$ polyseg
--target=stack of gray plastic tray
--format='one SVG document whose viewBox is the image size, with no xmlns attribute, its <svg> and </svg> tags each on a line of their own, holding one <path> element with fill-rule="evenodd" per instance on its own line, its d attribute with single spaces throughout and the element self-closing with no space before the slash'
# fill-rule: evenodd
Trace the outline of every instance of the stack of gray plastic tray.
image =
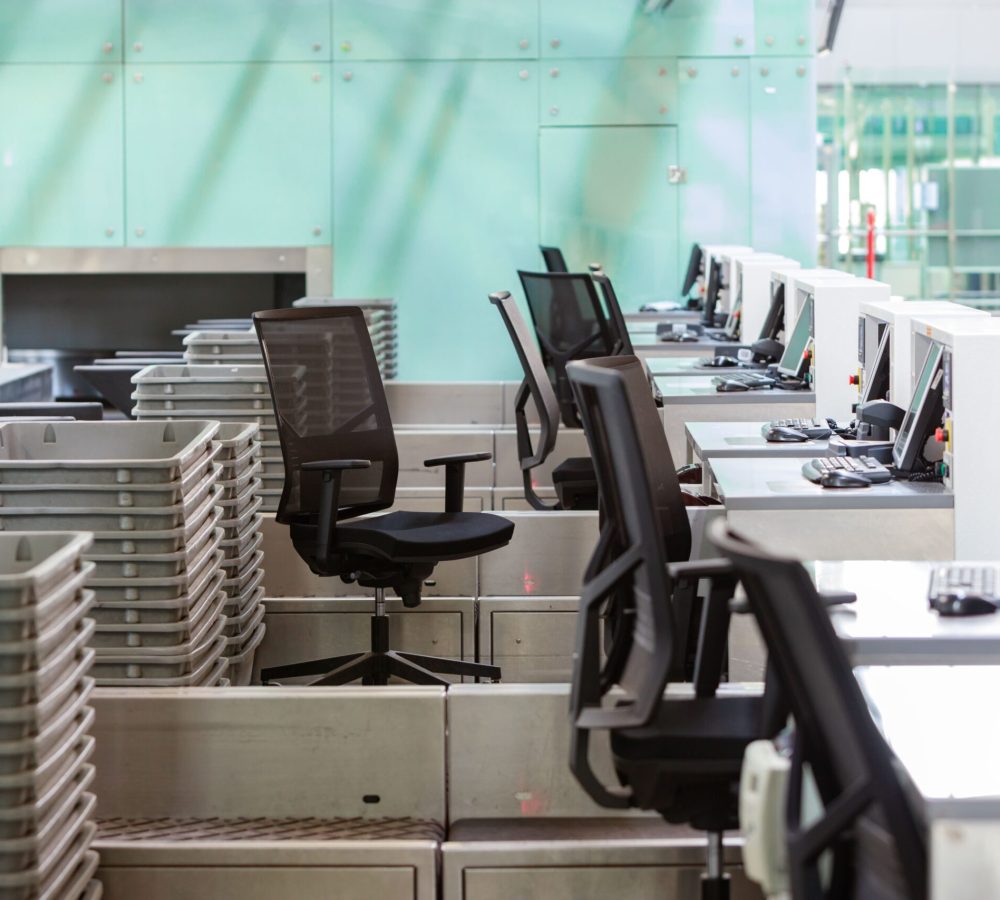
<svg viewBox="0 0 1000 900">
<path fill-rule="evenodd" d="M 388 380 L 397 376 L 398 329 L 397 324 L 396 302 L 393 298 L 377 299 L 340 299 L 329 297 L 302 297 L 292 304 L 296 307 L 358 307 L 363 311 L 383 379 Z"/>
<path fill-rule="evenodd" d="M 94 532 L 94 542 L 85 557 L 95 564 L 86 585 L 94 590 L 96 628 L 91 643 L 97 652 L 93 672 L 100 686 L 204 686 L 220 684 L 226 677 L 226 624 L 221 517 L 220 465 L 214 460 L 220 449 L 214 442 L 219 423 L 200 421 L 178 422 L 107 422 L 9 423 L 0 425 L 0 530 L 65 530 Z"/>
<path fill-rule="evenodd" d="M 225 425 L 236 423 L 255 424 L 259 429 L 261 456 L 260 475 L 253 478 L 253 490 L 262 500 L 262 511 L 276 512 L 284 481 L 284 469 L 275 416 L 266 372 L 263 365 L 215 366 L 180 365 L 158 365 L 148 367 L 137 373 L 132 380 L 135 386 L 133 414 L 137 420 L 164 421 L 195 418 L 216 420 Z"/>
<path fill-rule="evenodd" d="M 261 521 L 262 499 L 256 491 L 261 465 L 258 426 L 253 424 L 227 423 L 221 425 L 216 437 L 220 450 L 218 459 L 222 469 L 220 483 L 223 489 L 220 502 L 223 512 L 220 524 L 224 533 L 222 544 L 224 555 L 222 564 L 225 574 L 223 589 L 226 594 L 226 654 L 229 660 L 228 679 L 235 685 L 248 685 L 251 679 L 254 655 L 264 636 L 264 580 Z"/>
<path fill-rule="evenodd" d="M 88 617 L 94 594 L 83 585 L 94 564 L 82 563 L 81 555 L 92 542 L 89 533 L 0 533 L 0 807 L 0 896 L 9 900 L 73 900 L 100 895 L 99 885 L 91 880 L 98 866 L 98 855 L 90 848 L 96 829 L 93 818 L 97 799 L 88 790 L 94 780 L 92 724 L 95 716 L 88 703 L 95 682 L 89 674 L 95 655 L 90 647 L 95 625 Z"/>
<path fill-rule="evenodd" d="M 262 363 L 262 354 L 257 336 L 254 329 L 244 331 L 221 331 L 213 330 L 192 332 L 183 338 L 185 361 L 193 365 L 233 365 Z"/>
</svg>

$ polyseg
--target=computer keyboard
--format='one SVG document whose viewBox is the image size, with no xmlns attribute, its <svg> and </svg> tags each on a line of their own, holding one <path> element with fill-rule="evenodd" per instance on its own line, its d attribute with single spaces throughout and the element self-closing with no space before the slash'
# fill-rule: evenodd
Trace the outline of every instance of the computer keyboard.
<svg viewBox="0 0 1000 900">
<path fill-rule="evenodd" d="M 812 440 L 821 440 L 829 438 L 832 434 L 832 428 L 827 420 L 819 419 L 790 418 L 775 420 L 765 424 L 760 431 L 766 438 L 767 432 L 774 428 L 790 428 L 800 432 Z"/>
<path fill-rule="evenodd" d="M 802 465 L 802 474 L 813 483 L 820 483 L 822 477 L 825 472 L 839 470 L 864 477 L 872 484 L 885 484 L 892 480 L 893 476 L 889 469 L 875 459 L 866 456 L 858 457 L 834 456 L 811 459 Z"/>
<path fill-rule="evenodd" d="M 722 376 L 717 376 L 713 378 L 713 382 L 717 387 L 726 381 L 736 381 L 747 386 L 748 390 L 770 388 L 777 383 L 776 379 L 762 374 L 742 372 L 735 372 Z"/>
<path fill-rule="evenodd" d="M 953 564 L 939 567 L 932 572 L 928 597 L 932 606 L 936 606 L 942 600 L 959 595 L 973 595 L 986 598 L 1000 605 L 1000 598 L 997 594 L 998 568 L 992 565 L 971 565 Z"/>
</svg>

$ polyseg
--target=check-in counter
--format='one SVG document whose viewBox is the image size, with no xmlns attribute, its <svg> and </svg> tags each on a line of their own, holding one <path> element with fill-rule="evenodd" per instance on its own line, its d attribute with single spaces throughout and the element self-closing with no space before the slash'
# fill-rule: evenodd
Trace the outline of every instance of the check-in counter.
<svg viewBox="0 0 1000 900">
<path fill-rule="evenodd" d="M 334 896 L 341 900 L 436 900 L 437 861 L 446 818 L 446 714 L 444 689 L 423 687 L 286 688 L 99 690 L 94 694 L 98 811 L 97 848 L 105 900 L 175 900 L 180 897 L 219 900 L 322 900 Z"/>
<path fill-rule="evenodd" d="M 500 382 L 409 382 L 392 380 L 384 383 L 391 418 L 396 429 L 416 427 L 431 428 L 452 428 L 466 426 L 495 427 L 504 424 L 504 384 Z"/>
<path fill-rule="evenodd" d="M 740 458 L 783 458 L 807 459 L 826 456 L 829 443 L 826 439 L 801 442 L 767 442 L 761 434 L 767 422 L 690 422 L 685 426 L 686 440 L 686 462 L 703 464 L 702 492 L 710 494 L 715 490 L 711 464 L 717 459 Z"/>
<path fill-rule="evenodd" d="M 809 481 L 801 473 L 802 459 L 717 459 L 712 465 L 718 496 L 724 503 L 731 526 L 772 552 L 804 559 L 832 560 L 853 559 L 914 560 L 950 559 L 954 557 L 954 497 L 939 483 L 895 481 L 859 489 L 824 488 Z"/>
<path fill-rule="evenodd" d="M 678 463 L 686 458 L 686 425 L 690 422 L 718 422 L 723 421 L 758 422 L 781 418 L 812 418 L 815 414 L 815 394 L 810 391 L 756 390 L 740 392 L 717 392 L 710 378 L 703 379 L 678 377 L 654 379 L 663 396 L 662 415 L 666 434 L 674 460 Z"/>
<path fill-rule="evenodd" d="M 615 895 L 635 900 L 658 900 L 663 897 L 691 900 L 698 898 L 705 856 L 705 837 L 685 827 L 668 825 L 659 817 L 645 812 L 607 810 L 596 805 L 578 785 L 569 770 L 568 685 L 459 686 L 448 690 L 449 835 L 442 847 L 442 900 L 549 900 L 554 897 L 578 900 L 602 900 Z M 726 841 L 725 863 L 733 877 L 732 900 L 759 900 L 760 894 L 740 873 L 738 840 L 731 838 Z M 616 783 L 606 742 L 596 741 L 591 753 L 595 768 L 608 783 Z"/>
</svg>

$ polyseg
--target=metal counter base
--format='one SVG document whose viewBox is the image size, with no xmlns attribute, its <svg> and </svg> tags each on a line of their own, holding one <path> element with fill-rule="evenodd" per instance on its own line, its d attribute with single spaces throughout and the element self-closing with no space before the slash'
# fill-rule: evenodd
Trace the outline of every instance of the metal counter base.
<svg viewBox="0 0 1000 900">
<path fill-rule="evenodd" d="M 454 824 L 442 848 L 444 900 L 602 900 L 615 895 L 634 900 L 661 900 L 666 897 L 681 900 L 699 898 L 705 851 L 704 835 L 648 818 L 622 819 L 585 819 L 464 820 Z M 760 900 L 759 890 L 741 875 L 738 839 L 728 840 L 726 847 L 726 865 L 732 877 L 732 900 Z"/>
<path fill-rule="evenodd" d="M 102 823 L 95 846 L 102 860 L 97 874 L 104 886 L 104 900 L 177 900 L 278 900 L 283 897 L 298 900 L 369 900 L 374 896 L 389 900 L 436 900 L 438 842 L 434 839 L 346 839 L 269 839 L 262 833 L 231 838 L 190 839 L 174 830 L 173 836 L 153 837 L 131 841 L 101 834 L 109 823 Z M 192 832 L 204 824 L 194 819 L 178 823 Z M 204 825 L 217 825 L 219 820 L 205 820 Z"/>
</svg>

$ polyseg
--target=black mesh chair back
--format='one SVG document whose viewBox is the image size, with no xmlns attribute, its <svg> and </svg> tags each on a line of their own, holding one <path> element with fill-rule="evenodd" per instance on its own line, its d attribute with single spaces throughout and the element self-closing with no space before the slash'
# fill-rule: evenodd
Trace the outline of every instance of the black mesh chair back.
<svg viewBox="0 0 1000 900">
<path fill-rule="evenodd" d="M 524 374 L 524 380 L 519 388 L 515 403 L 518 430 L 519 454 L 523 466 L 532 468 L 545 460 L 554 449 L 559 425 L 559 404 L 532 332 L 519 310 L 513 297 L 506 291 L 490 295 L 490 300 L 497 308 L 509 333 Z M 536 447 L 532 450 L 527 429 L 527 421 L 523 411 L 529 396 L 535 406 L 539 420 L 540 434 Z M 526 438 L 528 446 L 521 446 Z M 524 427 L 524 435 L 522 439 L 522 420 Z"/>
<path fill-rule="evenodd" d="M 568 273 L 568 268 L 564 257 L 560 248 L 551 246 L 539 246 L 547 271 L 551 273 Z"/>
<path fill-rule="evenodd" d="M 718 522 L 710 531 L 711 540 L 732 563 L 740 579 L 769 652 L 769 663 L 796 723 L 796 748 L 788 808 L 789 867 L 794 898 L 831 896 L 925 898 L 927 893 L 927 859 L 923 832 L 906 797 L 889 748 L 876 727 L 843 648 L 809 574 L 799 562 L 771 555 L 757 548 Z M 803 764 L 808 764 L 826 809 L 820 819 L 805 825 L 799 819 Z M 823 891 L 820 859 L 827 850 L 834 850 L 834 879 L 840 879 L 842 893 Z"/>
<path fill-rule="evenodd" d="M 595 272 L 592 276 L 593 280 L 600 286 L 610 327 L 614 333 L 614 354 L 634 355 L 634 350 L 623 313 L 614 288 L 609 277 L 602 272 Z"/>
<path fill-rule="evenodd" d="M 538 343 L 559 403 L 563 422 L 569 427 L 579 427 L 579 418 L 565 372 L 566 364 L 573 360 L 614 355 L 614 337 L 590 275 L 518 272 L 533 322 Z"/>
<path fill-rule="evenodd" d="M 643 365 L 634 355 L 573 362 L 568 369 L 595 465 L 604 519 L 601 536 L 583 585 L 573 683 L 573 713 L 577 720 L 602 723 L 601 727 L 626 727 L 644 724 L 659 705 L 668 678 L 676 669 L 686 629 L 676 622 L 666 564 L 690 559 L 691 530 L 663 427 L 651 395 Z M 624 659 L 609 658 L 607 665 L 616 667 L 613 678 L 608 676 L 600 661 L 600 619 L 609 600 L 628 605 L 631 636 Z M 601 699 L 614 682 L 625 691 L 625 704 L 602 710 Z"/>
<path fill-rule="evenodd" d="M 284 487 L 277 513 L 277 521 L 287 524 L 304 521 L 319 515 L 322 473 L 300 470 L 301 463 L 338 459 L 371 459 L 371 468 L 344 471 L 338 506 L 338 521 L 390 507 L 394 500 L 398 471 L 398 455 L 383 384 L 363 312 L 355 307 L 268 310 L 255 313 L 254 320 L 270 384 L 285 470 Z"/>
</svg>

